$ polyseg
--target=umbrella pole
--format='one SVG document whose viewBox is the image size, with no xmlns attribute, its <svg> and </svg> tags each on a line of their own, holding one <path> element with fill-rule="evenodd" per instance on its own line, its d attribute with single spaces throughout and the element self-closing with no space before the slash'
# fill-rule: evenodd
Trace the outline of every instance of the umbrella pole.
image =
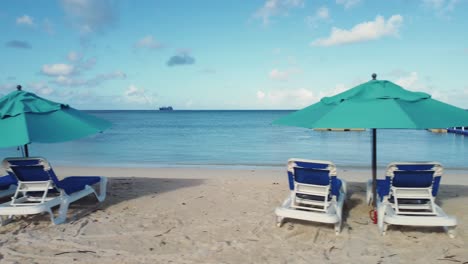
<svg viewBox="0 0 468 264">
<path fill-rule="evenodd" d="M 24 146 L 24 157 L 29 157 L 28 145 L 26 143 Z"/>
<path fill-rule="evenodd" d="M 373 204 L 374 210 L 377 206 L 377 202 L 376 187 L 377 183 L 376 182 L 377 178 L 376 176 L 377 166 L 376 161 L 377 157 L 376 138 L 376 130 L 374 127 L 372 130 L 372 188 L 373 200 Z"/>
</svg>

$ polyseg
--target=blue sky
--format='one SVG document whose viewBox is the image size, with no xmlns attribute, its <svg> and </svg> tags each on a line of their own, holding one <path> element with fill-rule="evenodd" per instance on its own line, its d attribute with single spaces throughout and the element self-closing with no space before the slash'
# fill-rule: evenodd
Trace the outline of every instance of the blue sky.
<svg viewBox="0 0 468 264">
<path fill-rule="evenodd" d="M 434 98 L 468 109 L 468 33 L 467 0 L 396 0 L 392 1 L 364 0 L 260 0 L 238 1 L 154 1 L 66 0 L 50 1 L 18 0 L 0 2 L 1 59 L 0 82 L 0 94 L 6 94 L 18 84 L 49 99 L 69 104 L 78 109 L 153 109 L 160 106 L 171 105 L 177 109 L 298 109 L 316 102 L 324 96 L 332 95 L 370 79 L 371 73 L 376 72 L 379 78 L 395 82 L 408 89 L 429 92 Z"/>
</svg>

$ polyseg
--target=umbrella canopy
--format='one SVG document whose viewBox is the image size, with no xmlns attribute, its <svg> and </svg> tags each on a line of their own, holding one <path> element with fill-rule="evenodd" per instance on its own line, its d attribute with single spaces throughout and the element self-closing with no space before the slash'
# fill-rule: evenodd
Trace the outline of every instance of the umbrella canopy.
<svg viewBox="0 0 468 264">
<path fill-rule="evenodd" d="M 372 129 L 372 156 L 374 207 L 376 200 L 376 129 L 414 129 L 443 128 L 468 125 L 468 111 L 433 99 L 426 93 L 409 91 L 389 81 L 381 80 L 375 80 L 375 74 L 372 81 L 364 83 L 332 97 L 324 97 L 319 102 L 300 110 L 275 120 L 273 124 L 303 127 L 308 128 L 367 128 Z"/>
<path fill-rule="evenodd" d="M 77 110 L 72 108 L 67 105 L 50 101 L 28 92 L 18 90 L 0 98 L 0 129 L 1 133 L 0 142 L 0 147 L 10 147 L 24 145 L 34 142 L 44 143 L 61 142 L 77 139 L 94 134 L 110 127 L 111 123 L 96 117 Z"/>
<path fill-rule="evenodd" d="M 432 99 L 429 94 L 409 91 L 389 81 L 379 80 L 371 80 L 332 97 L 325 97 L 317 103 L 274 121 L 275 124 L 313 128 L 361 128 L 414 129 L 443 128 L 468 125 L 468 112 L 460 108 Z"/>
</svg>

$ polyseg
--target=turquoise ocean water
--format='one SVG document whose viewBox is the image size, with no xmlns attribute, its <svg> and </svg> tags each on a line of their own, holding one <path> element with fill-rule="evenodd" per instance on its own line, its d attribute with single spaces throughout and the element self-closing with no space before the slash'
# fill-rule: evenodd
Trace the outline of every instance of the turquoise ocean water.
<svg viewBox="0 0 468 264">
<path fill-rule="evenodd" d="M 371 143 L 370 132 L 320 132 L 302 128 L 278 126 L 270 124 L 274 120 L 292 111 L 174 111 L 170 112 L 148 111 L 89 111 L 90 113 L 113 122 L 113 127 L 103 133 L 72 142 L 49 144 L 30 144 L 30 156 L 45 156 L 55 165 L 150 167 L 185 166 L 248 167 L 275 167 L 284 166 L 288 158 L 294 157 L 299 158 L 331 160 L 339 166 L 362 167 L 369 167 L 371 162 Z M 446 168 L 457 169 L 468 169 L 468 136 L 449 134 L 436 134 L 421 130 L 377 130 L 378 166 L 385 166 L 392 161 L 440 161 Z M 0 157 L 22 155 L 16 148 L 0 149 Z"/>
</svg>

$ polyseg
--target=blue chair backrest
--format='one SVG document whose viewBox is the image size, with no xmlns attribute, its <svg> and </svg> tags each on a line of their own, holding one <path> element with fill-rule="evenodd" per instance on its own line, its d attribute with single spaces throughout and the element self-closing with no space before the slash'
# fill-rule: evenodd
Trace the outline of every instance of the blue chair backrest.
<svg viewBox="0 0 468 264">
<path fill-rule="evenodd" d="M 441 177 L 440 175 L 435 176 L 434 164 L 397 164 L 396 166 L 400 172 L 394 172 L 394 178 L 392 184 L 397 187 L 419 187 L 426 188 L 432 186 L 432 194 L 434 197 L 437 196 L 438 190 L 440 185 Z M 401 172 L 405 170 L 407 172 Z"/>
<path fill-rule="evenodd" d="M 434 179 L 434 171 L 427 170 L 425 171 L 395 171 L 394 176 L 392 181 L 392 185 L 396 187 L 410 187 L 415 188 L 419 187 L 422 188 L 426 188 L 430 187 L 433 183 Z"/>
<path fill-rule="evenodd" d="M 341 186 L 341 181 L 335 176 L 330 176 L 330 171 L 325 169 L 329 166 L 329 164 L 317 163 L 303 162 L 295 161 L 296 167 L 294 167 L 294 173 L 288 172 L 290 189 L 293 190 L 294 188 L 294 181 L 305 184 L 309 184 L 325 186 L 330 185 L 331 187 L 331 194 L 339 197 L 339 193 Z"/>
<path fill-rule="evenodd" d="M 45 181 L 52 180 L 56 185 L 59 181 L 52 169 L 51 167 L 49 171 L 46 171 L 44 167 L 41 162 L 41 159 L 26 158 L 24 159 L 9 159 L 10 167 L 16 177 L 21 181 Z"/>
<path fill-rule="evenodd" d="M 298 167 L 304 168 L 321 169 L 326 169 L 328 166 L 328 164 L 318 163 L 304 162 L 298 161 L 294 161 L 295 165 Z M 294 190 L 295 173 L 290 171 L 288 171 L 288 178 L 289 186 L 290 190 Z"/>
<path fill-rule="evenodd" d="M 296 182 L 307 184 L 320 185 L 325 186 L 330 184 L 330 180 L 329 171 L 327 170 L 323 170 L 311 168 L 295 167 L 294 170 L 294 178 Z"/>
</svg>

